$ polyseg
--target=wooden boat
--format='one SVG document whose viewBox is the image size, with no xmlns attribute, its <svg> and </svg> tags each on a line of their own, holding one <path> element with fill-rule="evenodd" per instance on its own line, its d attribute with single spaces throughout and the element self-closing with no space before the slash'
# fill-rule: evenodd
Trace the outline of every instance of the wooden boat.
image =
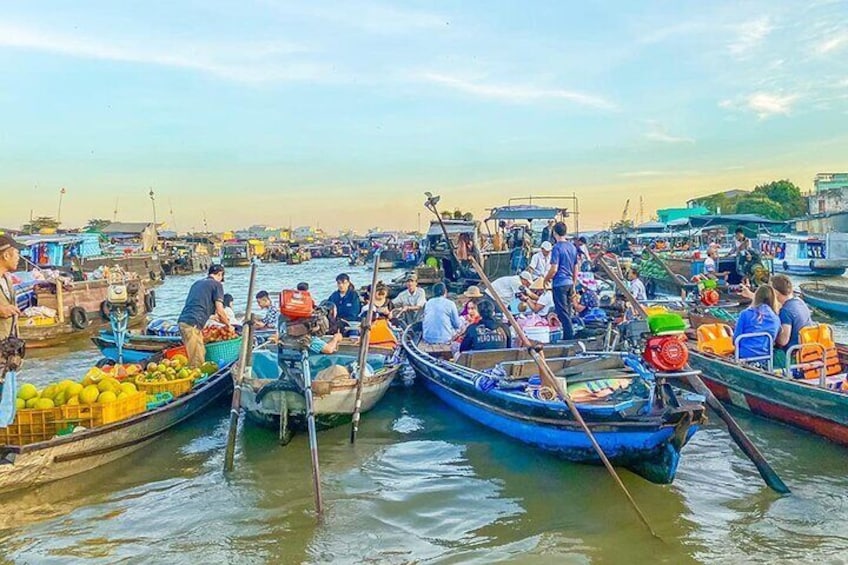
<svg viewBox="0 0 848 565">
<path fill-rule="evenodd" d="M 292 368 L 285 377 L 280 368 L 280 362 L 276 344 L 267 344 L 256 349 L 253 356 L 252 373 L 242 384 L 241 404 L 249 421 L 279 432 L 281 441 L 286 444 L 292 431 L 306 431 L 306 408 L 302 382 L 298 368 L 300 361 L 293 360 L 286 365 Z M 355 403 L 356 378 L 336 378 L 330 381 L 313 380 L 312 389 L 314 397 L 317 429 L 328 429 L 351 421 Z M 365 413 L 374 407 L 388 390 L 400 367 L 398 362 L 383 355 L 369 353 L 367 362 L 374 370 L 373 374 L 365 378 L 362 389 L 361 412 Z M 347 365 L 356 360 L 358 354 L 354 353 L 310 356 L 310 365 L 313 371 L 313 379 L 321 369 L 334 365 Z"/>
<path fill-rule="evenodd" d="M 243 267 L 250 266 L 253 255 L 253 249 L 249 242 L 245 241 L 227 242 L 222 245 L 221 256 L 221 264 L 225 267 Z"/>
<path fill-rule="evenodd" d="M 848 393 L 820 386 L 819 380 L 792 379 L 748 365 L 736 363 L 733 358 L 692 351 L 690 358 L 691 366 L 701 371 L 703 380 L 718 399 L 761 416 L 788 424 L 817 434 L 837 443 L 848 446 Z M 841 345 L 836 347 L 842 367 L 848 367 L 848 347 Z"/>
<path fill-rule="evenodd" d="M 545 356 L 556 376 L 567 376 L 568 389 L 586 423 L 612 463 L 629 469 L 650 481 L 662 484 L 670 483 L 675 476 L 682 448 L 705 420 L 704 398 L 672 387 L 659 378 L 647 379 L 624 368 L 623 356 L 599 353 L 584 353 L 576 344 L 545 347 Z M 494 430 L 574 462 L 600 464 L 600 460 L 586 435 L 564 403 L 556 400 L 542 400 L 525 392 L 529 377 L 539 373 L 535 363 L 523 349 L 509 349 L 463 353 L 455 363 L 434 357 L 419 348 L 415 332 L 410 328 L 403 335 L 402 346 L 412 366 L 428 390 L 460 413 Z M 501 374 L 494 389 L 482 385 L 497 366 Z M 619 390 L 603 397 L 590 391 L 607 388 Z"/>
<path fill-rule="evenodd" d="M 141 449 L 171 428 L 203 410 L 232 389 L 231 365 L 223 367 L 206 381 L 187 394 L 158 408 L 118 422 L 26 445 L 0 445 L 0 493 L 35 487 L 42 484 L 69 477 L 106 464 Z"/>
<path fill-rule="evenodd" d="M 53 320 L 42 320 L 32 323 L 24 317 L 19 324 L 20 337 L 25 340 L 28 348 L 42 348 L 89 336 L 109 326 L 105 304 L 109 283 L 103 280 L 76 282 L 60 285 L 50 282 L 39 283 L 34 290 L 35 301 L 40 306 L 44 306 L 57 311 L 57 318 Z M 144 282 L 136 280 L 129 283 L 131 304 L 129 327 L 140 327 L 146 321 L 146 315 L 155 305 L 154 291 L 148 291 Z"/>
<path fill-rule="evenodd" d="M 182 345 L 182 338 L 174 336 L 163 336 L 128 333 L 122 351 L 123 363 L 139 363 L 147 360 L 152 356 L 161 352 L 170 347 Z M 111 331 L 101 330 L 96 336 L 92 337 L 92 341 L 106 358 L 114 360 L 118 359 L 118 352 L 115 337 Z"/>
<path fill-rule="evenodd" d="M 800 285 L 800 292 L 803 298 L 808 304 L 828 313 L 839 315 L 848 315 L 848 287 L 844 286 L 823 284 L 817 282 L 813 283 L 804 283 Z"/>
</svg>

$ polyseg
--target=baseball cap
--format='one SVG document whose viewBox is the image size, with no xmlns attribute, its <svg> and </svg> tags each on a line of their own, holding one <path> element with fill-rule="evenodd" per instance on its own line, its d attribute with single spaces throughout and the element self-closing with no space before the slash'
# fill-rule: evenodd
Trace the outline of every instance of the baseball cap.
<svg viewBox="0 0 848 565">
<path fill-rule="evenodd" d="M 532 282 L 533 280 L 533 276 L 527 271 L 522 271 L 519 276 L 521 280 L 526 280 Z"/>
<path fill-rule="evenodd" d="M 541 249 L 548 251 L 550 251 L 552 248 L 552 244 L 548 241 L 544 241 L 541 245 Z"/>
<path fill-rule="evenodd" d="M 19 250 L 23 250 L 27 247 L 17 242 L 11 237 L 5 234 L 0 236 L 0 252 L 3 252 L 10 248 L 14 248 Z"/>
</svg>

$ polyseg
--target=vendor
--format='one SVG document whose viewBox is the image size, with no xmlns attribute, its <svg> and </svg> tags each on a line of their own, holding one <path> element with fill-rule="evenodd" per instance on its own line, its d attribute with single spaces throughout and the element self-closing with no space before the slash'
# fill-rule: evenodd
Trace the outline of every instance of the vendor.
<svg viewBox="0 0 848 565">
<path fill-rule="evenodd" d="M 17 323 L 21 312 L 17 305 L 14 287 L 10 274 L 16 270 L 20 259 L 20 250 L 25 248 L 7 235 L 0 235 L 0 340 L 17 335 Z"/>
</svg>

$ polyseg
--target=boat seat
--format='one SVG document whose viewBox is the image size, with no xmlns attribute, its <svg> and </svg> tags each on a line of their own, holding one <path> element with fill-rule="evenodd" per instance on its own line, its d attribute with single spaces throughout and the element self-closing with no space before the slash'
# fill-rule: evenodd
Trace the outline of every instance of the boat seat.
<svg viewBox="0 0 848 565">
<path fill-rule="evenodd" d="M 734 345 L 733 336 L 733 330 L 728 325 L 719 323 L 705 324 L 698 327 L 696 332 L 697 342 L 697 348 L 699 352 L 710 353 L 720 356 L 728 356 L 734 353 L 736 349 Z"/>
<path fill-rule="evenodd" d="M 803 372 L 804 379 L 819 379 L 821 371 L 820 363 L 824 363 L 826 376 L 830 377 L 842 373 L 842 369 L 833 335 L 832 327 L 826 323 L 801 329 L 799 333 L 799 344 L 798 363 L 818 363 L 819 365 Z"/>
</svg>

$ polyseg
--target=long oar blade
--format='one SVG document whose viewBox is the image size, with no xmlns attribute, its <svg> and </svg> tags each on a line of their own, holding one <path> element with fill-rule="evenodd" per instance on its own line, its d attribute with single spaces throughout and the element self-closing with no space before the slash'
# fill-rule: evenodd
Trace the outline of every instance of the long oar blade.
<svg viewBox="0 0 848 565">
<path fill-rule="evenodd" d="M 528 347 L 528 351 L 540 370 L 540 375 L 547 385 L 552 387 L 561 400 L 567 405 L 573 417 L 578 423 L 590 441 L 595 451 L 609 473 L 622 491 L 642 523 L 654 537 L 659 538 L 633 497 L 620 478 L 591 431 L 571 398 L 562 386 L 542 356 L 533 348 L 531 343 L 517 321 L 494 289 L 491 282 L 480 265 L 475 259 L 471 257 L 470 262 L 493 299 L 506 317 L 510 325 L 524 345 Z"/>
<path fill-rule="evenodd" d="M 370 333 L 372 320 L 374 309 L 374 301 L 378 276 L 379 265 L 381 249 L 375 249 L 371 287 L 366 317 L 362 326 L 362 332 L 360 336 L 360 345 L 358 355 L 358 369 L 355 398 L 355 403 L 351 426 L 350 439 L 351 444 L 355 443 L 361 414 L 361 410 L 362 390 L 364 385 L 365 371 L 368 350 L 370 343 Z"/>
<path fill-rule="evenodd" d="M 224 471 L 229 472 L 233 470 L 236 435 L 240 413 L 241 395 L 241 387 L 245 374 L 245 370 L 252 354 L 253 331 L 252 320 L 252 305 L 257 267 L 255 261 L 251 266 L 245 315 L 245 323 L 243 329 L 238 368 L 238 372 L 234 379 L 234 390 L 231 405 L 230 422 L 224 460 Z"/>
</svg>

